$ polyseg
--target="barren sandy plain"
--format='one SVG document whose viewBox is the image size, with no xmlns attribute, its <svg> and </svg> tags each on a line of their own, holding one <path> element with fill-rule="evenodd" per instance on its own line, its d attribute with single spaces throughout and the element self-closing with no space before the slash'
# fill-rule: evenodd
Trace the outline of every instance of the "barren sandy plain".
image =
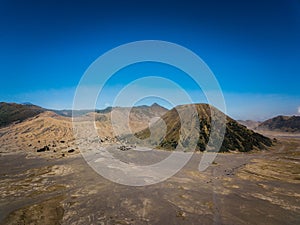
<svg viewBox="0 0 300 225">
<path fill-rule="evenodd" d="M 219 154 L 212 165 L 203 172 L 198 171 L 198 165 L 203 153 L 195 153 L 185 167 L 174 176 L 163 182 L 157 184 L 141 187 L 127 186 L 111 182 L 98 174 L 86 163 L 75 143 L 70 119 L 47 112 L 24 122 L 0 129 L 0 224 L 237 224 L 300 224 L 300 135 L 269 132 L 267 136 L 277 139 L 277 143 L 268 150 L 245 153 L 225 153 Z M 118 143 L 109 143 L 109 132 L 105 133 L 108 141 L 103 143 L 103 148 L 107 149 L 116 157 L 124 161 L 145 164 L 167 157 L 171 152 L 157 150 L 144 152 L 131 149 L 127 151 L 120 151 Z M 42 152 L 36 150 L 48 146 L 49 150 Z"/>
</svg>

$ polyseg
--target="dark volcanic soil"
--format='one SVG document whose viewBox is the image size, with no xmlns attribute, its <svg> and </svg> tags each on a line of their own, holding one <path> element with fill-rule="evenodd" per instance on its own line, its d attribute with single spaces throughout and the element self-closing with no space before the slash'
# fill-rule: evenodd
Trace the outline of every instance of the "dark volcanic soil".
<svg viewBox="0 0 300 225">
<path fill-rule="evenodd" d="M 0 224 L 294 224 L 300 224 L 300 138 L 279 138 L 278 144 L 268 151 L 251 153 L 234 153 L 219 154 L 214 163 L 205 172 L 199 172 L 197 168 L 202 154 L 195 154 L 187 165 L 173 177 L 162 183 L 143 187 L 135 187 L 120 185 L 109 181 L 99 175 L 91 169 L 80 155 L 58 159 L 28 158 L 24 155 L 16 153 L 12 154 L 2 153 L 0 157 Z M 139 162 L 139 156 L 129 151 L 121 151 L 111 146 L 110 150 L 117 156 L 124 159 L 135 156 Z M 167 155 L 166 152 L 158 151 L 150 154 Z M 140 152 L 140 160 L 145 160 L 149 158 Z"/>
</svg>

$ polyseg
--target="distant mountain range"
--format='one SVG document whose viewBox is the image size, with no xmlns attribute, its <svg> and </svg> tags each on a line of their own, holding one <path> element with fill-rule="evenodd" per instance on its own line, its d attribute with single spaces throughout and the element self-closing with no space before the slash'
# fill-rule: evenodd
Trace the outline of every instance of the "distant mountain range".
<svg viewBox="0 0 300 225">
<path fill-rule="evenodd" d="M 300 132 L 300 116 L 284 116 L 280 115 L 280 116 L 275 117 L 265 121 L 259 124 L 259 125 L 256 130 L 280 131 L 278 132 L 294 132 L 292 133 Z"/>
<path fill-rule="evenodd" d="M 104 109 L 88 110 L 75 110 L 67 109 L 61 110 L 47 109 L 33 104 L 29 102 L 21 103 L 23 104 L 12 103 L 0 102 L 0 127 L 6 126 L 12 123 L 16 123 L 24 121 L 28 118 L 33 117 L 43 112 L 47 111 L 51 111 L 59 115 L 67 117 L 88 115 L 90 113 L 106 114 L 111 113 L 112 109 L 127 110 L 131 109 L 131 113 L 135 112 L 141 115 L 146 114 L 151 109 L 152 114 L 147 116 L 159 116 L 167 112 L 168 110 L 156 103 L 150 106 L 145 105 L 132 107 L 132 109 L 127 107 L 108 107 Z M 251 120 L 238 120 L 237 122 L 245 126 L 249 129 L 256 130 L 268 130 L 272 131 L 293 132 L 300 132 L 300 116 L 284 116 L 280 115 L 262 122 Z"/>
<path fill-rule="evenodd" d="M 47 124 L 47 118 L 51 116 L 51 121 L 56 120 L 55 124 L 58 126 L 58 130 L 64 126 L 59 125 L 64 121 L 66 127 L 71 129 L 72 125 L 70 122 L 71 120 L 72 112 L 79 121 L 90 121 L 95 119 L 95 124 L 99 134 L 102 137 L 114 138 L 114 127 L 120 134 L 129 133 L 128 129 L 125 129 L 124 122 L 128 121 L 129 116 L 129 129 L 133 132 L 137 132 L 146 128 L 150 122 L 160 117 L 168 111 L 167 109 L 157 104 L 154 104 L 150 106 L 144 105 L 130 108 L 128 107 L 111 107 L 101 110 L 52 110 L 46 109 L 30 104 L 24 104 L 8 103 L 0 102 L 0 128 L 10 126 L 17 129 L 20 132 L 23 128 L 26 134 L 26 130 L 32 130 L 36 133 L 40 133 L 37 128 L 41 127 L 41 117 L 45 124 Z M 32 121 L 26 126 L 22 126 L 19 128 L 13 124 L 18 124 L 22 122 L 28 121 L 28 120 Z M 113 128 L 111 121 L 112 115 L 115 122 Z M 71 139 L 74 138 L 69 135 L 67 138 Z M 46 130 L 51 131 L 51 128 Z"/>
<path fill-rule="evenodd" d="M 22 104 L 12 103 L 0 102 L 0 127 L 6 126 L 12 123 L 18 123 L 23 121 L 29 118 L 36 116 L 41 113 L 48 111 L 50 111 L 62 116 L 67 117 L 78 116 L 78 117 L 86 115 L 90 113 L 95 113 L 103 115 L 104 114 L 109 114 L 113 109 L 113 107 L 108 107 L 104 109 L 88 110 L 68 110 L 64 109 L 62 110 L 48 109 L 37 106 L 29 102 L 23 103 Z M 132 113 L 136 113 L 141 112 L 138 114 L 144 114 L 151 109 L 152 114 L 147 116 L 159 116 L 167 111 L 167 109 L 155 103 L 150 106 L 145 105 L 132 107 Z M 131 108 L 123 107 L 115 107 L 114 110 L 118 109 L 131 110 Z"/>
<path fill-rule="evenodd" d="M 127 130 L 117 121 L 126 121 L 129 114 L 129 122 L 131 131 L 137 136 L 143 139 L 147 138 L 151 132 L 158 137 L 162 130 L 156 130 L 155 127 L 160 117 L 165 122 L 167 130 L 166 136 L 157 143 L 158 148 L 170 149 L 174 149 L 178 144 L 182 144 L 178 138 L 181 131 L 180 129 L 181 125 L 177 110 L 184 110 L 186 105 L 177 106 L 169 111 L 156 103 L 150 106 L 139 106 L 131 108 L 125 107 L 111 107 L 101 110 L 50 110 L 28 103 L 21 104 L 0 102 L 0 129 L 5 128 L 6 134 L 11 129 L 16 129 L 16 133 L 26 132 L 26 130 L 35 130 L 35 133 L 39 133 L 40 121 L 39 115 L 41 114 L 45 124 L 47 124 L 47 118 L 51 118 L 51 128 L 45 128 L 44 131 L 51 132 L 55 125 L 59 131 L 67 128 L 71 130 L 72 126 L 70 118 L 73 114 L 82 120 L 90 120 L 95 118 L 95 123 L 100 137 L 105 137 L 114 138 L 114 133 L 111 124 L 111 117 L 113 112 L 116 128 L 122 135 L 126 135 Z M 255 121 L 236 121 L 226 115 L 226 132 L 221 151 L 249 151 L 253 149 L 262 149 L 272 144 L 271 140 L 251 130 L 264 131 L 295 132 L 300 132 L 300 116 L 278 116 L 260 123 Z M 210 127 L 211 125 L 209 105 L 203 104 L 195 104 L 200 121 L 200 125 L 198 131 L 200 137 L 197 144 L 197 149 L 203 151 L 206 147 L 208 139 L 210 135 Z M 27 120 L 31 121 L 25 126 L 21 126 Z M 0 130 L 0 137 L 6 135 Z M 68 138 L 73 139 L 70 131 Z M 151 121 L 151 128 L 149 131 L 149 125 Z"/>
<path fill-rule="evenodd" d="M 0 105 L 0 120 L 1 124 L 0 131 L 0 140 L 1 152 L 13 152 L 20 151 L 31 152 L 44 151 L 51 152 L 51 157 L 62 157 L 62 155 L 68 154 L 69 149 L 72 153 L 76 147 L 74 133 L 74 129 L 71 116 L 73 110 L 49 110 L 30 104 L 2 103 Z M 111 118 L 113 113 L 113 118 L 117 121 L 122 121 L 123 123 L 116 123 L 116 129 L 122 134 L 127 131 L 122 125 L 129 119 L 130 128 L 134 133 L 146 128 L 152 119 L 161 116 L 168 110 L 154 103 L 152 106 L 141 106 L 130 108 L 117 107 L 113 108 L 110 107 L 104 110 L 79 110 L 75 111 L 76 115 L 76 124 L 78 120 L 79 125 L 84 127 L 87 121 L 95 121 L 95 126 L 99 136 L 99 141 L 109 144 L 116 144 L 117 140 L 115 137 L 111 123 Z"/>
</svg>

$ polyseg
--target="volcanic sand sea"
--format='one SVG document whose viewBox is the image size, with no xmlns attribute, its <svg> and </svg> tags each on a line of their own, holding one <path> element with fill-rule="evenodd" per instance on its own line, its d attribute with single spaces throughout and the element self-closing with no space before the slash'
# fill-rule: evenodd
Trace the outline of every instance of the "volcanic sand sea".
<svg viewBox="0 0 300 225">
<path fill-rule="evenodd" d="M 0 159 L 0 216 L 1 224 L 300 224 L 300 193 L 299 189 L 300 179 L 300 138 L 287 136 L 283 134 L 277 134 L 278 143 L 267 151 L 247 153 L 223 153 L 218 155 L 214 163 L 204 173 L 197 170 L 202 153 L 196 153 L 182 170 L 165 182 L 143 187 L 134 187 L 117 184 L 107 180 L 99 175 L 89 167 L 80 154 L 70 154 L 60 158 L 55 158 L 43 157 L 43 153 L 26 155 L 19 152 L 2 152 Z M 146 160 L 158 159 L 167 156 L 169 152 L 158 150 L 147 152 L 141 152 L 132 150 L 120 151 L 117 145 L 106 146 L 113 155 L 122 159 L 147 164 Z"/>
</svg>

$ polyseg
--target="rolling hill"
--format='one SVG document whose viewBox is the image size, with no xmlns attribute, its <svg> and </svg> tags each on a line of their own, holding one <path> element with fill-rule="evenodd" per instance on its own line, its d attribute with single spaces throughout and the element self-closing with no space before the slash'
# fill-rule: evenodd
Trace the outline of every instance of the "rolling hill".
<svg viewBox="0 0 300 225">
<path fill-rule="evenodd" d="M 71 119 L 66 117 L 61 116 L 49 111 L 45 111 L 33 117 L 28 118 L 22 122 L 18 123 L 13 123 L 0 129 L 0 143 L 2 152 L 19 152 L 17 151 L 26 152 L 35 152 L 40 149 L 46 146 L 51 152 L 56 151 L 55 155 L 60 154 L 63 150 L 67 150 L 73 147 L 74 140 L 73 136 L 72 125 Z"/>
<path fill-rule="evenodd" d="M 38 106 L 30 104 L 22 104 L 10 103 L 0 102 L 0 127 L 3 127 L 8 125 L 12 123 L 18 123 L 23 121 L 31 117 L 33 117 L 41 113 L 46 111 L 46 110 Z"/>
<path fill-rule="evenodd" d="M 284 116 L 280 115 L 280 116 L 275 117 L 265 121 L 258 126 L 258 130 L 276 131 L 285 132 L 291 132 L 296 133 L 300 132 L 300 116 Z"/>
</svg>

